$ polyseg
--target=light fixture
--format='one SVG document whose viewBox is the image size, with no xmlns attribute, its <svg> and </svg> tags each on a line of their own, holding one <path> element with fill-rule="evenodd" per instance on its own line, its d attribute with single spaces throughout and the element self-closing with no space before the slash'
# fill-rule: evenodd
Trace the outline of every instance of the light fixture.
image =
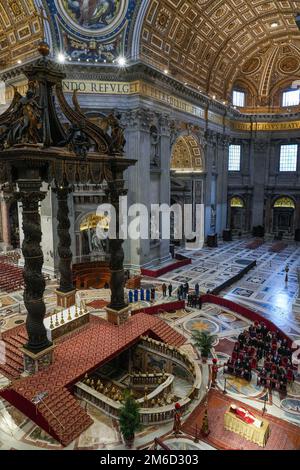
<svg viewBox="0 0 300 470">
<path fill-rule="evenodd" d="M 211 97 L 215 100 L 216 99 L 216 95 L 214 95 Z"/>
<path fill-rule="evenodd" d="M 120 67 L 125 67 L 127 63 L 127 61 L 125 57 L 121 56 L 119 58 L 118 56 L 117 63 Z"/>
<path fill-rule="evenodd" d="M 272 22 L 274 23 L 271 23 L 270 27 L 271 25 L 271 28 L 275 28 L 278 27 L 278 23 L 276 22 Z"/>
<path fill-rule="evenodd" d="M 18 61 L 17 59 L 17 63 L 20 64 L 23 62 L 19 59 Z"/>
<path fill-rule="evenodd" d="M 168 69 L 164 69 L 164 74 L 166 74 L 166 76 L 169 72 L 169 70 Z"/>
<path fill-rule="evenodd" d="M 59 54 L 58 52 L 57 58 L 59 63 L 64 63 L 66 58 L 64 54 L 60 52 Z"/>
</svg>

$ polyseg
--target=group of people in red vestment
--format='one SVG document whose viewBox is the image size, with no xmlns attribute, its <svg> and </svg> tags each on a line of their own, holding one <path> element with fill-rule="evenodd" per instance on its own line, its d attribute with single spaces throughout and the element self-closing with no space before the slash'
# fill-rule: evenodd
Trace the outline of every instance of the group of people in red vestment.
<svg viewBox="0 0 300 470">
<path fill-rule="evenodd" d="M 288 344 L 287 339 L 282 337 L 279 331 L 275 332 L 271 332 L 263 322 L 256 322 L 247 329 L 249 330 L 245 330 L 238 336 L 238 340 L 235 344 L 231 357 L 227 362 L 225 366 L 225 372 L 235 376 L 243 378 L 251 382 L 252 376 L 251 370 L 259 370 L 258 377 L 258 384 L 273 389 L 286 393 L 287 384 L 294 380 L 293 366 L 291 361 L 292 351 Z"/>
</svg>

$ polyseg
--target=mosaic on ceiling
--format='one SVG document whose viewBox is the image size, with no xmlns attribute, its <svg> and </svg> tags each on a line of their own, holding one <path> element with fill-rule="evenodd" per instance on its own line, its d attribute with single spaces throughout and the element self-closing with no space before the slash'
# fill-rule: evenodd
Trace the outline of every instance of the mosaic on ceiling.
<svg viewBox="0 0 300 470">
<path fill-rule="evenodd" d="M 73 60 L 96 60 L 100 62 L 111 62 L 120 55 L 128 53 L 127 49 L 131 41 L 132 26 L 142 0 L 38 0 L 40 7 L 36 7 L 34 0 L 1 0 L 0 5 L 0 66 L 5 67 L 16 65 L 19 61 L 31 57 L 36 54 L 36 45 L 44 36 L 44 28 L 51 31 L 51 38 L 46 36 L 56 51 L 62 51 Z M 43 5 L 43 13 L 40 12 Z"/>
<path fill-rule="evenodd" d="M 280 81 L 289 74 L 298 74 L 299 64 L 298 43 L 300 34 L 295 22 L 295 15 L 300 9 L 300 1 L 280 0 L 267 1 L 263 0 L 151 0 L 145 16 L 141 35 L 140 52 L 142 57 L 149 62 L 161 68 L 168 68 L 171 75 L 185 82 L 197 85 L 202 91 L 214 94 L 223 99 L 229 98 L 234 80 L 239 79 L 249 82 L 253 92 L 263 97 L 262 102 L 266 101 L 274 86 L 274 82 Z"/>
<path fill-rule="evenodd" d="M 48 8 L 53 21 L 54 29 L 53 33 L 55 38 L 56 44 L 60 44 L 65 54 L 73 60 L 89 60 L 103 62 L 111 62 L 120 55 L 127 54 L 127 47 L 130 42 L 131 26 L 141 1 L 127 0 L 47 0 Z"/>
</svg>

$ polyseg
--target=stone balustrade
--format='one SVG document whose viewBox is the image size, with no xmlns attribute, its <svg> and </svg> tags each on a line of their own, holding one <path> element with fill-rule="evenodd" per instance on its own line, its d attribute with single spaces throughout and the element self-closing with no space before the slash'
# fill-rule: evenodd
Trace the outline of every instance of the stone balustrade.
<svg viewBox="0 0 300 470">
<path fill-rule="evenodd" d="M 173 388 L 174 376 L 171 374 L 165 374 L 167 375 L 167 379 L 162 383 L 155 388 L 152 392 L 137 400 L 137 401 L 140 405 L 144 405 L 145 403 L 149 403 L 151 400 L 159 398 L 162 395 L 167 394 L 171 392 Z"/>
<path fill-rule="evenodd" d="M 44 319 L 44 324 L 47 331 L 47 336 L 49 341 L 53 341 L 64 335 L 73 331 L 80 327 L 89 322 L 89 312 L 81 306 L 81 308 L 73 305 L 72 307 L 59 311 L 58 311 Z"/>
<path fill-rule="evenodd" d="M 176 362 L 187 370 L 191 376 L 191 380 L 193 384 L 193 398 L 198 398 L 201 385 L 202 378 L 201 371 L 197 363 L 190 359 L 188 355 L 184 352 L 177 348 L 166 344 L 148 337 L 143 336 L 141 341 L 139 347 L 145 348 L 153 351 L 163 356 L 170 358 Z"/>
<path fill-rule="evenodd" d="M 162 383 L 162 382 L 166 377 L 167 374 L 161 373 L 131 373 L 130 376 L 130 382 L 132 386 L 140 386 L 138 385 L 144 386 L 146 385 L 151 386 L 156 386 Z"/>
<path fill-rule="evenodd" d="M 174 380 L 174 375 L 166 373 L 143 373 L 131 374 L 130 378 L 132 385 L 138 385 L 151 388 L 151 385 L 157 385 L 155 389 L 136 401 L 141 405 L 140 412 L 141 423 L 145 425 L 164 423 L 173 420 L 174 412 L 174 403 L 159 406 L 157 405 L 150 407 L 151 401 L 156 399 L 171 392 Z M 147 337 L 143 337 L 138 347 L 141 347 L 171 359 L 186 370 L 190 375 L 192 383 L 192 388 L 186 397 L 177 401 L 181 406 L 182 412 L 185 413 L 193 400 L 199 398 L 199 394 L 202 378 L 200 369 L 197 363 L 192 361 L 183 351 Z M 75 395 L 90 403 L 112 417 L 118 418 L 122 403 L 116 401 L 97 391 L 82 382 L 75 384 Z M 158 380 L 166 376 L 166 380 L 159 385 Z"/>
<path fill-rule="evenodd" d="M 195 364 L 189 357 L 186 353 L 183 352 L 179 349 L 175 347 L 151 338 L 142 336 L 141 338 L 142 340 L 140 344 L 149 347 L 153 350 L 166 355 L 169 357 L 176 359 L 185 364 L 191 373 L 194 374 Z"/>
<path fill-rule="evenodd" d="M 113 400 L 83 383 L 79 381 L 74 388 L 74 394 L 79 398 L 89 403 L 103 411 L 111 417 L 118 418 L 122 404 Z M 158 424 L 172 421 L 174 416 L 174 402 L 173 404 L 158 407 L 148 408 L 140 408 L 140 420 L 143 425 Z M 191 398 L 187 397 L 178 402 L 181 406 L 182 414 L 186 412 L 191 402 Z"/>
</svg>

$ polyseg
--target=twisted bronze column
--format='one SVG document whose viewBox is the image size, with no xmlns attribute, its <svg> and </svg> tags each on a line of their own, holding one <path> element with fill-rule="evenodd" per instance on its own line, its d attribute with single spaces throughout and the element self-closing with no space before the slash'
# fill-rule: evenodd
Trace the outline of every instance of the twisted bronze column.
<svg viewBox="0 0 300 470">
<path fill-rule="evenodd" d="M 57 195 L 58 208 L 57 209 L 57 215 L 58 225 L 57 230 L 59 241 L 58 247 L 59 261 L 60 283 L 58 291 L 65 293 L 73 291 L 74 289 L 72 278 L 72 271 L 71 267 L 72 261 L 71 241 L 70 230 L 69 209 L 68 204 L 68 196 L 72 189 L 65 179 L 61 185 L 55 185 L 54 191 Z"/>
<path fill-rule="evenodd" d="M 127 307 L 124 297 L 125 278 L 124 271 L 124 259 L 123 240 L 119 238 L 119 197 L 126 194 L 126 190 L 124 190 L 124 180 L 119 179 L 108 182 L 108 186 L 107 193 L 111 203 L 115 209 L 116 217 L 116 239 L 109 239 L 110 266 L 111 276 L 110 286 L 111 290 L 111 301 L 108 307 L 114 310 L 119 311 Z"/>
<path fill-rule="evenodd" d="M 22 252 L 25 260 L 24 273 L 23 273 L 25 285 L 24 294 L 24 303 L 28 313 L 26 321 L 26 328 L 28 335 L 28 342 L 24 347 L 30 351 L 36 353 L 48 347 L 52 344 L 47 337 L 46 329 L 43 322 L 45 315 L 46 309 L 43 297 L 45 286 L 45 281 L 42 273 L 43 259 L 43 253 L 40 245 L 42 237 L 39 207 L 40 201 L 44 200 L 45 194 L 40 191 L 41 184 L 40 180 L 27 181 L 23 180 L 18 180 L 19 192 L 15 193 L 17 200 L 21 202 L 23 210 L 22 214 L 23 220 L 22 226 L 24 234 L 24 240 L 22 244 Z"/>
</svg>

